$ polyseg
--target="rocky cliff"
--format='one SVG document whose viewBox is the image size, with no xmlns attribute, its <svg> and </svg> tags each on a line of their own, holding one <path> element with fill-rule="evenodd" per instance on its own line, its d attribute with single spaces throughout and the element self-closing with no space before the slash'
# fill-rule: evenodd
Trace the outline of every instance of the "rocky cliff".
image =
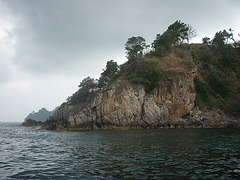
<svg viewBox="0 0 240 180">
<path fill-rule="evenodd" d="M 26 121 L 22 123 L 22 126 L 40 126 L 44 123 L 42 121 L 38 121 L 31 119 L 27 119 Z"/>
<path fill-rule="evenodd" d="M 231 47 L 226 43 L 224 52 L 222 50 L 223 46 L 213 45 L 205 45 L 199 44 L 191 45 L 166 42 L 172 44 L 170 47 L 165 47 L 165 37 L 157 36 L 158 37 L 154 42 L 156 46 L 153 50 L 147 53 L 140 58 L 133 54 L 128 57 L 128 61 L 119 67 L 113 60 L 107 62 L 106 68 L 101 75 L 97 84 L 93 78 L 87 77 L 79 84 L 79 90 L 72 95 L 65 103 L 54 112 L 42 126 L 43 129 L 67 130 L 113 129 L 136 129 L 159 128 L 178 128 L 201 127 L 205 128 L 224 127 L 240 127 L 240 120 L 235 118 L 240 118 L 240 104 L 239 57 L 239 48 Z M 103 88 L 95 93 L 96 87 Z M 116 82 L 105 87 L 105 85 L 115 81 Z M 236 117 L 228 117 L 233 114 Z M 230 56 L 235 58 L 229 60 Z"/>
<path fill-rule="evenodd" d="M 154 89 L 152 94 L 147 94 L 143 85 L 136 84 L 131 84 L 126 80 L 118 80 L 113 84 L 104 88 L 100 91 L 92 95 L 86 104 L 72 105 L 66 104 L 62 106 L 56 111 L 53 114 L 42 127 L 44 129 L 67 130 L 79 130 L 102 129 L 134 129 L 157 128 L 169 126 L 169 120 L 179 118 L 190 113 L 194 107 L 194 102 L 196 95 L 194 88 L 194 80 L 195 72 L 192 72 L 187 75 L 173 79 L 169 79 L 161 82 L 159 87 Z"/>
</svg>

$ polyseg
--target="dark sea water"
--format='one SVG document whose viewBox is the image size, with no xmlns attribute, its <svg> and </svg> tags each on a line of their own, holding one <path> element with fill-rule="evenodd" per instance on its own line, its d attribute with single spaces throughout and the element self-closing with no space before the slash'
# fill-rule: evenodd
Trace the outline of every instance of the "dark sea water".
<svg viewBox="0 0 240 180">
<path fill-rule="evenodd" d="M 133 130 L 121 131 L 117 130 L 71 132 L 38 130 L 38 127 L 25 127 L 19 126 L 19 123 L 0 123 L 0 179 L 240 179 L 240 129 L 171 129 L 149 130 Z"/>
</svg>

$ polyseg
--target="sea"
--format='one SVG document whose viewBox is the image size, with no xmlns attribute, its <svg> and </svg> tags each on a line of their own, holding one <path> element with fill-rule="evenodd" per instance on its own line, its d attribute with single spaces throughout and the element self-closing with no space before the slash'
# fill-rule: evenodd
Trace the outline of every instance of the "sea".
<svg viewBox="0 0 240 180">
<path fill-rule="evenodd" d="M 22 123 L 0 123 L 0 179 L 73 179 L 229 179 L 240 179 L 240 129 L 163 129 L 141 130 L 104 130 L 82 131 L 75 132 L 71 131 L 58 131 L 40 130 L 39 127 L 24 127 L 19 125 Z"/>
</svg>

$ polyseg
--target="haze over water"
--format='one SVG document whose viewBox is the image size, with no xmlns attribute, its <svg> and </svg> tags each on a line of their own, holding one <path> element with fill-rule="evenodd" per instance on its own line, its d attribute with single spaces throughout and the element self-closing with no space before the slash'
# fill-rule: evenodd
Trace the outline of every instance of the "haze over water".
<svg viewBox="0 0 240 180">
<path fill-rule="evenodd" d="M 0 123 L 0 179 L 27 179 L 31 178 L 40 179 L 141 179 L 187 178 L 194 179 L 240 179 L 240 129 L 170 129 L 148 130 L 138 130 L 118 131 L 114 130 L 100 131 L 85 131 L 77 132 L 55 131 L 38 130 L 38 127 L 25 127 L 19 126 L 19 123 Z"/>
</svg>

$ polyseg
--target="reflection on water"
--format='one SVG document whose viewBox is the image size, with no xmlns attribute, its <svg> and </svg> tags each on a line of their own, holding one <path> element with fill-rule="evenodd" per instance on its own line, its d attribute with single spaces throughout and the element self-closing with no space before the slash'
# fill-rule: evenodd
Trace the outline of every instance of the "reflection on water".
<svg viewBox="0 0 240 180">
<path fill-rule="evenodd" d="M 87 179 L 161 179 L 169 178 L 212 179 L 218 178 L 223 179 L 239 179 L 240 175 L 240 157 L 239 153 L 240 145 L 240 133 L 239 129 L 169 129 L 156 130 L 100 131 L 65 132 L 49 131 L 39 130 L 35 127 L 21 127 L 16 124 L 7 123 L 2 123 L 0 129 L 0 147 L 1 151 L 0 162 L 0 179 L 32 178 L 41 179 L 68 179 L 72 178 Z"/>
</svg>

